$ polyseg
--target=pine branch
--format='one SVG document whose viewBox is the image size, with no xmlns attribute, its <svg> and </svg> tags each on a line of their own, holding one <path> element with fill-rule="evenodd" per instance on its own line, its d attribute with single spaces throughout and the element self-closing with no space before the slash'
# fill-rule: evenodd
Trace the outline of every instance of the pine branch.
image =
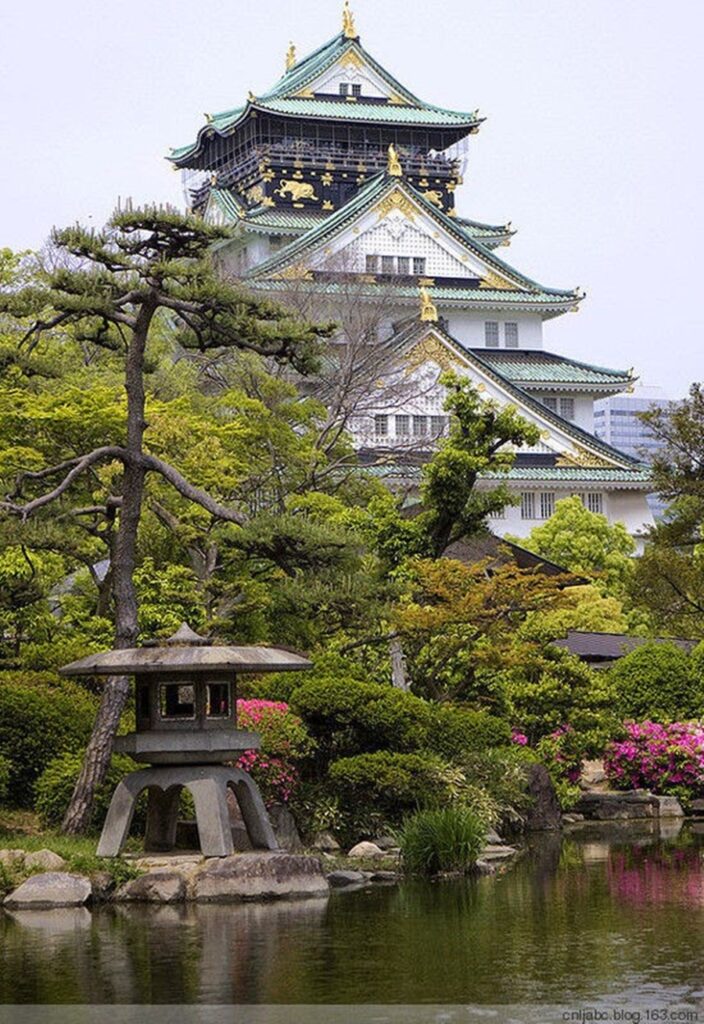
<svg viewBox="0 0 704 1024">
<path fill-rule="evenodd" d="M 74 460 L 68 460 L 74 464 L 69 472 L 57 487 L 24 505 L 19 505 L 10 501 L 0 501 L 0 508 L 13 514 L 20 516 L 23 521 L 34 512 L 57 499 L 70 487 L 74 480 L 96 463 L 105 459 L 119 458 L 124 461 L 125 451 L 122 447 L 114 446 L 104 446 Z M 57 467 L 52 467 L 53 472 L 59 471 Z M 50 475 L 45 471 L 41 471 L 46 475 Z"/>
<path fill-rule="evenodd" d="M 240 513 L 221 504 L 206 492 L 187 481 L 175 468 L 152 455 L 144 455 L 140 461 L 147 471 L 153 471 L 158 473 L 165 479 L 184 497 L 198 504 L 217 518 L 243 526 L 247 521 L 245 516 Z"/>
</svg>

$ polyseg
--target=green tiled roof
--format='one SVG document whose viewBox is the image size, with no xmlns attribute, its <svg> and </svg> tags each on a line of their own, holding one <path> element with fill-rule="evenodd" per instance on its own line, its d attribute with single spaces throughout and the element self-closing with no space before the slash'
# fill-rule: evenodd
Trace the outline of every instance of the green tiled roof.
<svg viewBox="0 0 704 1024">
<path fill-rule="evenodd" d="M 308 253 L 326 243 L 375 203 L 396 189 L 401 189 L 444 229 L 487 264 L 488 268 L 503 274 L 517 286 L 516 290 L 433 286 L 433 294 L 436 299 L 465 301 L 470 298 L 482 305 L 498 303 L 512 305 L 525 303 L 541 306 L 553 304 L 571 305 L 580 300 L 574 291 L 546 288 L 519 272 L 499 258 L 476 238 L 472 238 L 448 216 L 428 201 L 403 178 L 390 176 L 383 172 L 367 181 L 348 202 L 310 231 L 297 238 L 250 272 L 250 279 L 255 280 L 272 276 L 285 267 L 304 260 Z M 417 294 L 413 286 L 401 285 L 393 289 L 398 296 Z"/>
<path fill-rule="evenodd" d="M 487 238 L 510 238 L 515 232 L 509 224 L 501 225 L 491 225 L 459 217 L 453 218 L 455 225 L 470 237 L 483 241 Z"/>
<path fill-rule="evenodd" d="M 168 158 L 176 163 L 197 152 L 206 132 L 214 130 L 222 135 L 230 132 L 253 111 L 267 111 L 284 116 L 356 121 L 426 127 L 466 129 L 476 128 L 483 119 L 476 112 L 457 112 L 424 102 L 409 91 L 367 53 L 357 39 L 348 39 L 341 33 L 297 63 L 279 79 L 272 88 L 244 105 L 213 115 L 206 125 L 202 126 L 194 143 L 171 150 Z M 311 82 L 351 50 L 386 82 L 392 92 L 402 99 L 404 103 L 370 103 L 342 101 L 296 96 Z"/>
<path fill-rule="evenodd" d="M 529 386 L 535 386 L 543 384 L 592 385 L 619 387 L 626 387 L 633 380 L 630 371 L 601 367 L 574 360 L 545 350 L 498 350 L 481 348 L 475 350 L 482 360 L 516 383 Z"/>
<path fill-rule="evenodd" d="M 285 98 L 258 99 L 251 105 L 255 108 L 289 116 L 338 120 L 372 122 L 427 127 L 473 127 L 477 122 L 476 114 L 450 111 L 427 105 L 416 107 L 394 104 L 353 102 L 311 98 Z M 219 127 L 217 117 L 212 123 Z"/>
<path fill-rule="evenodd" d="M 433 330 L 443 338 L 449 346 L 499 384 L 514 399 L 516 404 L 525 406 L 569 436 L 581 447 L 586 447 L 604 457 L 606 461 L 614 463 L 627 469 L 635 468 L 642 469 L 642 463 L 637 459 L 624 453 L 570 421 L 549 409 L 540 401 L 490 364 L 484 357 L 483 350 L 467 349 L 441 327 L 440 323 L 432 325 Z M 415 320 L 410 322 L 397 333 L 396 337 L 399 347 L 409 345 L 418 337 L 424 335 L 429 326 Z"/>
<path fill-rule="evenodd" d="M 609 469 L 597 467 L 526 467 L 514 466 L 505 474 L 482 474 L 483 479 L 500 479 L 519 482 L 551 482 L 577 485 L 583 483 L 605 483 L 635 485 L 640 489 L 647 489 L 647 485 L 651 483 L 651 477 L 647 468 L 622 469 Z M 386 462 L 379 463 L 364 467 L 364 471 L 377 477 L 397 477 L 410 480 L 420 480 L 422 470 L 420 466 Z"/>
<path fill-rule="evenodd" d="M 358 39 L 350 39 L 340 33 L 326 43 L 297 62 L 264 94 L 264 98 L 287 96 L 300 91 L 326 70 L 337 62 L 342 56 L 351 51 L 361 58 L 381 77 L 385 80 L 392 90 L 408 102 L 417 106 L 423 106 L 422 102 L 387 71 L 364 49 Z"/>
</svg>

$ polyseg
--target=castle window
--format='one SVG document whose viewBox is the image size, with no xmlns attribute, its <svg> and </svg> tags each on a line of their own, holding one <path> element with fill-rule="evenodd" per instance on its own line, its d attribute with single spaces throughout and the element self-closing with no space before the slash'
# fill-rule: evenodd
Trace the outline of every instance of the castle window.
<svg viewBox="0 0 704 1024">
<path fill-rule="evenodd" d="M 410 435 L 410 415 L 395 415 L 395 433 L 397 437 L 406 437 Z"/>
<path fill-rule="evenodd" d="M 485 346 L 494 348 L 499 346 L 499 326 L 498 322 L 485 322 Z"/>
<path fill-rule="evenodd" d="M 553 514 L 555 507 L 555 494 L 551 492 L 540 492 L 540 519 L 549 519 Z"/>
<path fill-rule="evenodd" d="M 603 514 L 603 494 L 600 492 L 590 492 L 586 494 L 587 499 L 586 506 L 590 512 L 601 514 Z"/>
<path fill-rule="evenodd" d="M 504 342 L 506 348 L 518 348 L 518 324 L 514 322 L 506 322 L 504 326 Z"/>
<path fill-rule="evenodd" d="M 366 255 L 365 262 L 365 268 L 367 273 L 374 274 L 378 272 L 379 257 L 376 255 Z"/>
<path fill-rule="evenodd" d="M 434 415 L 430 417 L 431 425 L 431 432 L 434 437 L 441 437 L 446 433 L 447 425 L 447 417 L 440 415 Z"/>
<path fill-rule="evenodd" d="M 544 396 L 541 400 L 542 404 L 552 412 L 557 412 L 557 398 L 554 396 Z"/>
<path fill-rule="evenodd" d="M 575 406 L 573 398 L 560 398 L 559 407 L 560 405 L 560 415 L 566 420 L 573 421 L 575 417 Z"/>
<path fill-rule="evenodd" d="M 397 270 L 398 274 L 405 275 L 410 275 L 410 257 L 398 257 L 397 262 Z"/>
<path fill-rule="evenodd" d="M 382 414 L 374 416 L 375 435 L 377 438 L 388 436 L 388 415 Z"/>
<path fill-rule="evenodd" d="M 414 436 L 426 436 L 428 428 L 428 421 L 426 416 L 420 415 L 413 415 L 413 432 Z"/>
<path fill-rule="evenodd" d="M 525 520 L 531 520 L 535 519 L 535 495 L 531 492 L 523 492 L 521 495 L 521 518 Z"/>
<path fill-rule="evenodd" d="M 426 261 L 424 257 L 413 257 L 413 273 L 416 275 L 424 275 L 425 273 Z"/>
<path fill-rule="evenodd" d="M 351 85 L 351 91 L 352 95 L 357 97 L 361 96 L 362 88 L 361 84 L 355 83 Z"/>
<path fill-rule="evenodd" d="M 348 83 L 339 83 L 339 94 L 342 96 L 347 96 L 349 93 L 349 87 Z"/>
<path fill-rule="evenodd" d="M 381 269 L 383 274 L 393 274 L 395 271 L 395 260 L 393 256 L 381 256 Z"/>
</svg>

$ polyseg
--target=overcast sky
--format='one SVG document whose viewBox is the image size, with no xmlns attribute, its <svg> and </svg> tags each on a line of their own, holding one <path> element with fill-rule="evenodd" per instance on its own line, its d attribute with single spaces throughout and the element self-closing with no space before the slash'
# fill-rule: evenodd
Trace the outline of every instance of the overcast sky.
<svg viewBox="0 0 704 1024">
<path fill-rule="evenodd" d="M 637 370 L 643 383 L 662 385 L 673 398 L 683 394 L 691 381 L 704 379 L 704 288 L 701 282 L 703 75 L 704 2 L 698 0 L 524 0 L 352 0 L 362 44 L 403 83 L 426 100 L 459 110 L 479 109 L 488 118 L 471 144 L 466 185 L 456 193 L 461 214 L 494 223 L 512 220 L 519 233 L 502 256 L 548 287 L 584 287 L 588 294 L 581 311 L 548 322 L 545 346 L 587 361 Z M 181 202 L 180 180 L 163 158 L 169 148 L 191 142 L 205 115 L 242 104 L 248 90 L 261 93 L 280 75 L 289 39 L 297 43 L 299 57 L 339 32 L 341 2 L 333 0 L 110 0 L 30 0 L 8 3 L 0 16 L 0 135 L 2 139 L 0 244 L 18 248 L 40 246 L 52 225 L 80 220 L 100 225 L 119 196 Z"/>
</svg>

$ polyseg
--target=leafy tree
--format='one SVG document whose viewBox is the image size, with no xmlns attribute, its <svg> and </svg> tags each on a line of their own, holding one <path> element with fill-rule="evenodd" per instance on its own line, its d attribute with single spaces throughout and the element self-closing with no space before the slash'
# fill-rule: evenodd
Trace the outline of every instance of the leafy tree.
<svg viewBox="0 0 704 1024">
<path fill-rule="evenodd" d="M 651 530 L 645 552 L 638 564 L 631 588 L 632 600 L 647 609 L 657 630 L 692 637 L 704 637 L 704 390 L 701 384 L 693 384 L 687 399 L 668 409 L 654 409 L 641 416 L 662 446 L 653 460 L 653 475 L 658 493 L 670 503 L 665 521 Z"/>
<path fill-rule="evenodd" d="M 29 321 L 23 340 L 30 349 L 49 333 L 71 325 L 79 342 L 121 354 L 127 407 L 124 433 L 86 452 L 65 457 L 55 464 L 26 468 L 0 508 L 24 520 L 62 498 L 79 478 L 111 463 L 119 464 L 119 488 L 113 504 L 118 510 L 111 555 L 112 590 L 115 616 L 115 647 L 133 647 L 138 635 L 138 608 L 134 581 L 138 532 L 148 473 L 156 474 L 187 499 L 227 522 L 242 523 L 243 513 L 218 502 L 145 446 L 146 416 L 145 371 L 151 341 L 161 321 L 168 316 L 177 326 L 182 347 L 203 352 L 239 347 L 289 364 L 304 372 L 313 366 L 316 340 L 331 329 L 307 325 L 276 306 L 248 295 L 238 286 L 219 279 L 208 254 L 213 243 L 228 236 L 225 230 L 167 209 L 117 210 L 103 231 L 89 231 L 79 226 L 53 231 L 52 242 L 64 258 L 45 272 L 41 281 L 5 291 L 0 298 L 0 310 Z M 88 825 L 94 791 L 108 768 L 113 739 L 128 692 L 128 679 L 113 676 L 107 681 L 83 769 L 63 825 L 66 832 L 78 832 Z M 45 481 L 59 480 L 51 490 L 37 493 Z"/>
<path fill-rule="evenodd" d="M 535 444 L 539 439 L 539 429 L 524 421 L 513 406 L 499 407 L 496 403 L 484 400 L 471 381 L 452 372 L 440 375 L 439 381 L 448 391 L 443 407 L 450 415 L 450 434 L 440 441 L 438 450 L 422 470 L 420 507 L 413 516 L 405 515 L 396 503 L 383 496 L 368 506 L 366 517 L 361 516 L 360 527 L 367 530 L 370 539 L 386 563 L 396 567 L 408 556 L 438 558 L 453 541 L 485 529 L 487 516 L 516 501 L 504 483 L 478 485 L 479 479 L 488 480 L 505 476 L 515 461 L 515 449 L 525 444 Z"/>
<path fill-rule="evenodd" d="M 553 514 L 544 524 L 533 528 L 527 538 L 518 541 L 526 548 L 576 573 L 602 582 L 609 593 L 621 595 L 635 568 L 632 557 L 636 546 L 622 523 L 610 525 L 606 516 L 588 511 L 579 497 L 573 496 L 558 500 Z"/>
<path fill-rule="evenodd" d="M 617 661 L 609 671 L 610 681 L 615 689 L 616 699 L 621 716 L 638 720 L 651 719 L 661 722 L 668 722 L 677 719 L 701 718 L 704 707 L 704 679 L 697 670 L 698 660 L 691 659 L 685 651 L 674 643 L 650 643 L 639 647 Z"/>
</svg>

